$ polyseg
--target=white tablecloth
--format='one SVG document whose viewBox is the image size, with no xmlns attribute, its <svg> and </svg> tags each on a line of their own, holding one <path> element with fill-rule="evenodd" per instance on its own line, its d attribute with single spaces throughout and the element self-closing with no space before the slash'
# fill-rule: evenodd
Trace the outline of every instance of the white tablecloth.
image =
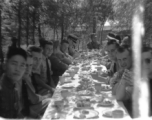
<svg viewBox="0 0 152 120">
<path fill-rule="evenodd" d="M 96 103 L 94 104 L 93 105 L 94 110 L 98 112 L 99 114 L 99 118 L 93 118 L 96 119 L 100 120 L 103 119 L 113 119 L 111 118 L 107 118 L 102 116 L 105 111 L 109 111 L 117 109 L 121 109 L 124 113 L 124 115 L 123 119 L 127 119 L 128 120 L 132 118 L 129 116 L 127 111 L 124 106 L 122 102 L 117 102 L 114 96 L 113 97 L 111 91 L 108 92 L 101 92 L 101 94 L 103 93 L 107 95 L 107 97 L 111 98 L 113 100 L 114 104 L 114 106 L 112 107 L 97 107 L 97 104 Z M 54 114 L 57 114 L 57 112 L 53 106 L 52 108 L 52 104 L 54 103 L 54 101 L 62 99 L 62 97 L 60 93 L 60 91 L 64 90 L 63 89 L 61 84 L 60 86 L 60 83 L 59 83 L 53 96 L 51 99 L 51 101 L 42 118 L 45 119 L 51 119 Z M 73 93 L 73 96 L 73 97 L 70 97 L 68 102 L 70 107 L 63 109 L 62 112 L 65 112 L 60 119 L 67 119 L 69 120 L 74 119 L 74 110 L 73 112 L 74 106 L 72 106 L 76 103 L 70 101 L 72 101 L 72 98 L 75 97 L 74 90 L 72 89 L 68 90 Z M 80 84 L 79 81 L 80 81 L 79 74 L 83 73 L 82 72 L 81 69 L 79 69 L 78 73 L 74 76 L 75 80 L 72 80 L 72 82 L 68 84 L 70 84 L 75 88 Z M 91 64 L 90 62 L 91 70 L 91 71 L 95 70 L 96 67 L 100 67 L 99 66 L 94 60 Z M 95 95 L 91 97 L 96 97 L 101 95 L 99 93 L 99 95 L 95 94 Z M 106 70 L 105 66 L 99 65 L 103 67 L 103 70 Z M 82 65 L 79 65 L 80 68 L 81 68 L 80 66 Z"/>
</svg>

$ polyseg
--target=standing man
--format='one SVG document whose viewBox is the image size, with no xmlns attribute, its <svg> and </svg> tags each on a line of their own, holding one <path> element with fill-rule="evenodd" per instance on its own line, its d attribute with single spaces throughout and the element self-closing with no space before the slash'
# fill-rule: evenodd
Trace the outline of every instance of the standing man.
<svg viewBox="0 0 152 120">
<path fill-rule="evenodd" d="M 99 49 L 100 45 L 96 40 L 96 36 L 97 38 L 96 34 L 92 33 L 90 36 L 91 42 L 90 41 L 87 45 L 88 49 L 92 50 L 93 49 Z"/>
</svg>

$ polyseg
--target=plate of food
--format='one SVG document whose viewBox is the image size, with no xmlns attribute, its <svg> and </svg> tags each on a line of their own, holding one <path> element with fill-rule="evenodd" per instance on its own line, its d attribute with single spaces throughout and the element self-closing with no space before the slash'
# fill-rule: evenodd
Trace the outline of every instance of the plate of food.
<svg viewBox="0 0 152 120">
<path fill-rule="evenodd" d="M 101 84 L 101 91 L 111 91 L 112 89 L 113 88 L 109 85 L 105 84 Z"/>
<path fill-rule="evenodd" d="M 121 110 L 111 110 L 113 111 L 109 111 L 103 112 L 102 116 L 104 117 L 111 118 L 123 118 L 124 116 L 124 112 Z"/>
<path fill-rule="evenodd" d="M 89 101 L 84 100 L 80 100 L 76 102 L 76 106 L 75 109 L 92 109 L 94 107 L 91 106 L 91 102 Z"/>
<path fill-rule="evenodd" d="M 85 110 L 81 110 L 75 111 L 74 116 L 74 118 L 79 119 L 88 119 L 99 118 L 99 113 L 97 111 L 90 109 L 83 109 Z"/>
<path fill-rule="evenodd" d="M 114 105 L 113 101 L 107 98 L 103 99 L 103 100 L 99 102 L 97 106 L 100 107 L 113 107 Z"/>
</svg>

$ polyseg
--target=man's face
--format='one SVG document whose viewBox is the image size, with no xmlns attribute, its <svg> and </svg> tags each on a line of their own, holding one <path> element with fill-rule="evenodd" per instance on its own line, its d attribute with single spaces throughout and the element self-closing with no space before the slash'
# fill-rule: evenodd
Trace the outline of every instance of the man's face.
<svg viewBox="0 0 152 120">
<path fill-rule="evenodd" d="M 32 72 L 33 62 L 33 58 L 29 57 L 27 58 L 26 69 L 24 75 L 25 76 L 29 76 Z"/>
<path fill-rule="evenodd" d="M 63 43 L 62 46 L 62 51 L 66 52 L 68 50 L 69 44 L 65 43 Z"/>
<path fill-rule="evenodd" d="M 112 45 L 107 45 L 106 49 L 109 57 L 112 61 L 116 59 L 116 52 L 117 54 L 116 49 L 116 45 L 114 44 L 110 44 Z"/>
<path fill-rule="evenodd" d="M 148 77 L 152 78 L 152 55 L 151 51 L 146 51 L 148 52 L 143 52 L 142 55 L 142 69 L 146 74 Z"/>
<path fill-rule="evenodd" d="M 117 59 L 119 64 L 122 69 L 129 69 L 131 66 L 132 61 L 131 58 L 131 54 L 130 56 L 129 51 L 125 50 L 125 51 L 121 53 L 119 52 L 117 52 Z"/>
<path fill-rule="evenodd" d="M 8 60 L 7 59 L 6 66 L 6 75 L 10 78 L 15 82 L 19 80 L 23 77 L 26 67 L 26 62 L 25 58 L 20 55 L 16 55 L 12 57 Z"/>
<path fill-rule="evenodd" d="M 40 66 L 42 59 L 42 53 L 36 52 L 32 52 L 33 60 L 33 68 L 36 69 Z"/>
<path fill-rule="evenodd" d="M 48 45 L 45 45 L 43 52 L 46 57 L 50 57 L 53 52 L 53 45 L 52 45 L 46 44 Z"/>
</svg>

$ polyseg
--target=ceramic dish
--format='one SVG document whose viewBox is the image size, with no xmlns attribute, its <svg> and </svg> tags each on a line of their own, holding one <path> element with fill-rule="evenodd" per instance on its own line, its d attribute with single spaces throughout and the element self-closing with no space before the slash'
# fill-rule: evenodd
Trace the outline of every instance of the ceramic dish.
<svg viewBox="0 0 152 120">
<path fill-rule="evenodd" d="M 97 106 L 100 107 L 113 107 L 114 105 L 112 101 L 108 99 L 105 98 L 103 101 L 99 102 Z"/>
<path fill-rule="evenodd" d="M 124 112 L 121 110 L 112 110 L 114 111 L 109 111 L 103 112 L 103 116 L 102 114 L 103 117 L 112 118 L 123 118 L 124 116 Z"/>
<path fill-rule="evenodd" d="M 74 118 L 79 119 L 89 119 L 98 118 L 99 113 L 97 111 L 89 109 L 85 109 L 83 110 L 75 111 L 74 116 Z"/>
</svg>

